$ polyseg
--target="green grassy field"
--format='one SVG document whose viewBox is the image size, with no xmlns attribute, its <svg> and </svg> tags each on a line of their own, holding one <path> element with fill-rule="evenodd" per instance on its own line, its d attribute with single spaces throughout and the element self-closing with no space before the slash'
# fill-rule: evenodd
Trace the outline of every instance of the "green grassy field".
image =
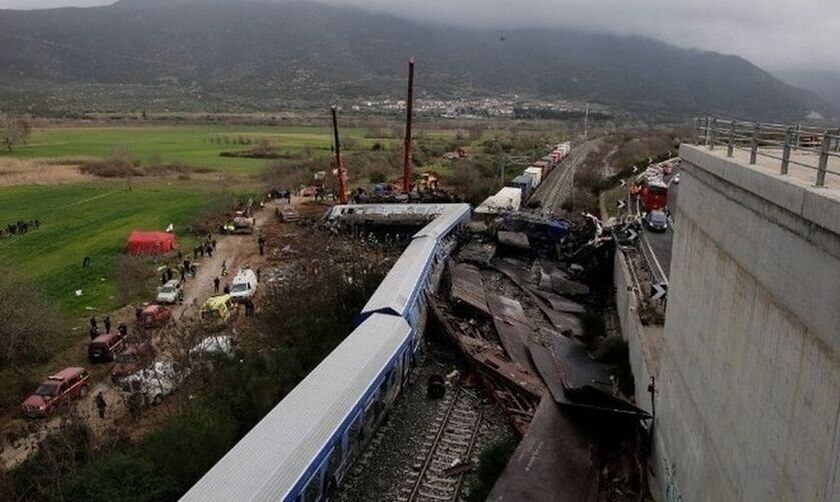
<svg viewBox="0 0 840 502">
<path fill-rule="evenodd" d="M 27 158 L 106 157 L 125 152 L 142 163 L 171 163 L 178 162 L 189 165 L 216 168 L 236 174 L 249 175 L 257 173 L 270 161 L 260 159 L 219 157 L 221 152 L 248 150 L 258 145 L 235 143 L 241 138 L 246 138 L 255 143 L 264 139 L 277 149 L 294 154 L 310 147 L 315 155 L 319 152 L 328 154 L 332 142 L 331 131 L 325 127 L 236 127 L 205 125 L 185 125 L 181 126 L 153 126 L 65 127 L 33 130 L 27 145 L 20 145 L 11 153 L 0 153 L 0 157 Z M 347 128 L 341 130 L 344 140 L 353 142 L 357 148 L 370 148 L 375 142 L 401 144 L 400 140 L 364 138 L 367 128 Z M 443 132 L 429 132 L 430 136 L 440 136 Z M 217 138 L 229 141 L 221 144 L 214 142 Z"/>
<path fill-rule="evenodd" d="M 116 285 L 114 279 L 115 266 L 124 249 L 129 232 L 133 229 L 162 230 L 170 223 L 174 224 L 182 244 L 188 245 L 191 238 L 184 233 L 184 224 L 213 198 L 213 194 L 205 189 L 184 183 L 170 186 L 135 186 L 128 192 L 124 184 L 102 183 L 98 184 L 5 188 L 0 191 L 0 224 L 4 225 L 17 220 L 40 220 L 41 228 L 23 235 L 0 239 L 0 263 L 11 271 L 31 280 L 54 298 L 68 315 L 75 317 L 85 316 L 88 306 L 100 312 L 118 307 L 115 299 Z M 91 267 L 82 268 L 82 261 L 85 256 L 91 256 Z M 82 297 L 74 295 L 77 289 L 82 289 Z"/>
</svg>

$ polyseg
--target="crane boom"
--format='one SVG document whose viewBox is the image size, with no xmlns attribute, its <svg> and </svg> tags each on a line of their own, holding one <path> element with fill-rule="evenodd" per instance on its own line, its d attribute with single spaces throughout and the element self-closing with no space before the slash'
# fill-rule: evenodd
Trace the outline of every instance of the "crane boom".
<svg viewBox="0 0 840 502">
<path fill-rule="evenodd" d="M 341 156 L 340 141 L 337 120 L 337 110 L 336 106 L 332 106 L 331 109 L 334 137 L 336 172 L 339 188 L 339 202 L 342 204 L 347 204 L 348 200 L 347 187 L 347 170 L 343 163 Z"/>
<path fill-rule="evenodd" d="M 414 67 L 415 61 L 413 57 L 408 60 L 409 67 L 407 100 L 406 105 L 406 128 L 404 146 L 404 163 L 403 184 L 402 191 L 406 194 L 410 191 L 411 187 L 412 168 L 411 159 L 412 126 L 413 98 Z"/>
</svg>

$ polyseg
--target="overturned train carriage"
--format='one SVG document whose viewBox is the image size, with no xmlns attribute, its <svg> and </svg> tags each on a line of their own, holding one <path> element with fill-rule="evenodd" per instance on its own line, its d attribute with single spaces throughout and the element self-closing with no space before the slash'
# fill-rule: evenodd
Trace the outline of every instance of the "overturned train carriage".
<svg viewBox="0 0 840 502">
<path fill-rule="evenodd" d="M 436 204 L 431 205 L 337 206 L 328 213 L 327 220 L 357 213 L 357 209 L 386 218 L 388 213 L 432 216 L 437 217 L 414 235 L 411 242 L 358 316 L 356 329 L 291 392 L 185 494 L 181 501 L 282 501 L 309 502 L 325 500 L 331 497 L 388 408 L 392 405 L 408 379 L 410 368 L 419 348 L 426 317 L 426 292 L 437 288 L 445 261 L 449 256 L 457 231 L 469 223 L 473 211 L 468 204 Z"/>
</svg>

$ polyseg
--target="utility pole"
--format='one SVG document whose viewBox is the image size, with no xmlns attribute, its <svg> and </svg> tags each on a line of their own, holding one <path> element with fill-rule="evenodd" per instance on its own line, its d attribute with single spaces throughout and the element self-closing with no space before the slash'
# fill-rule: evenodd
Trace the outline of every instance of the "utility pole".
<svg viewBox="0 0 840 502">
<path fill-rule="evenodd" d="M 414 67 L 415 61 L 413 57 L 408 60 L 409 67 L 408 84 L 406 107 L 406 127 L 404 145 L 404 162 L 403 185 L 402 190 L 404 194 L 408 194 L 411 188 L 412 167 L 411 160 L 412 124 L 413 102 L 413 93 Z"/>
<path fill-rule="evenodd" d="M 339 187 L 339 200 L 340 204 L 347 204 L 348 200 L 347 189 L 347 172 L 341 157 L 340 142 L 337 121 L 337 110 L 336 106 L 332 106 L 331 111 L 334 134 L 335 160 L 336 164 L 336 175 Z"/>
<path fill-rule="evenodd" d="M 588 103 L 587 103 L 585 107 L 584 126 L 584 138 L 585 140 L 588 136 L 588 125 L 589 113 L 590 109 Z"/>
</svg>

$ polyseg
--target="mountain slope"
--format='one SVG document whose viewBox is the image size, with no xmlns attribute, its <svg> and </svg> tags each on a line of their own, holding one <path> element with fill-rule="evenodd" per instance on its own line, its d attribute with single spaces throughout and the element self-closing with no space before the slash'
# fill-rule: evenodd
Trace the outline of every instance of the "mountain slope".
<svg viewBox="0 0 840 502">
<path fill-rule="evenodd" d="M 321 100 L 331 97 L 380 96 L 401 93 L 406 55 L 415 55 L 418 60 L 417 88 L 426 95 L 442 97 L 514 93 L 527 96 L 588 100 L 631 110 L 680 113 L 719 113 L 753 117 L 802 116 L 812 109 L 831 115 L 831 107 L 815 95 L 787 85 L 742 58 L 676 48 L 650 39 L 593 34 L 566 30 L 518 30 L 507 32 L 503 41 L 498 33 L 416 23 L 384 15 L 314 3 L 218 0 L 123 0 L 112 6 L 82 9 L 59 9 L 36 11 L 0 11 L 0 85 L 42 87 L 49 84 L 83 83 L 156 85 L 162 82 L 232 93 L 280 93 L 304 100 Z"/>
<path fill-rule="evenodd" d="M 800 70 L 791 69 L 787 70 L 779 70 L 772 72 L 780 79 L 790 84 L 813 92 L 830 103 L 840 104 L 840 72 L 832 71 L 808 70 Z"/>
</svg>

